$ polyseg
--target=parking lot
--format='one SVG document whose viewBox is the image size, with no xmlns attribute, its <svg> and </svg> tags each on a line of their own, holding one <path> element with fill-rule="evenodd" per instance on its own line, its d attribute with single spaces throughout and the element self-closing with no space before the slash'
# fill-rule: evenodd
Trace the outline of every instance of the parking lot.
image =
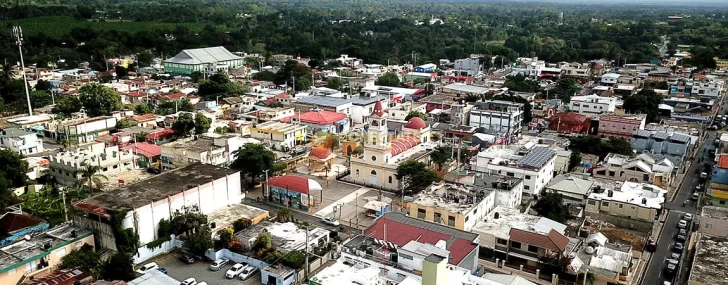
<svg viewBox="0 0 728 285">
<path fill-rule="evenodd" d="M 233 279 L 227 279 L 225 276 L 225 272 L 235 263 L 229 263 L 218 271 L 212 271 L 207 268 L 211 262 L 205 261 L 198 261 L 189 265 L 178 260 L 176 253 L 170 253 L 154 261 L 160 266 L 167 269 L 168 275 L 180 281 L 193 277 L 199 282 L 203 281 L 210 285 L 233 285 L 258 285 L 262 284 L 260 280 L 260 273 L 258 273 L 249 279 L 244 281 L 237 278 Z"/>
</svg>

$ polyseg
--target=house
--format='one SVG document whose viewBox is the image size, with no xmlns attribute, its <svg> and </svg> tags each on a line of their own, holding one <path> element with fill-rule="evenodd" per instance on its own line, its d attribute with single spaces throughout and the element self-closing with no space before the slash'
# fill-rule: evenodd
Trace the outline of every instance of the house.
<svg viewBox="0 0 728 285">
<path fill-rule="evenodd" d="M 88 230 L 68 223 L 64 223 L 50 229 L 39 231 L 28 238 L 19 239 L 11 243 L 4 245 L 0 249 L 0 284 L 20 284 L 20 280 L 28 280 L 48 274 L 59 268 L 62 258 L 73 251 L 78 249 L 87 244 L 94 247 L 94 234 Z"/>
<path fill-rule="evenodd" d="M 624 181 L 650 183 L 654 184 L 659 187 L 668 188 L 672 182 L 676 164 L 668 158 L 657 159 L 648 153 L 642 153 L 634 157 L 611 153 L 604 158 L 604 160 L 593 166 L 592 175 L 596 178 L 618 181 Z"/>
<path fill-rule="evenodd" d="M 514 196 L 519 198 L 522 187 L 522 179 L 503 177 L 492 175 L 484 175 L 480 177 L 482 184 L 468 185 L 445 183 L 435 183 L 413 197 L 413 201 L 408 204 L 409 216 L 429 221 L 438 224 L 443 224 L 461 230 L 470 231 L 471 227 L 495 207 L 497 198 L 502 199 L 501 204 L 512 205 L 509 200 Z M 498 197 L 496 195 L 497 190 L 503 190 L 504 193 L 498 193 Z"/>
<path fill-rule="evenodd" d="M 638 130 L 634 132 L 630 142 L 636 153 L 648 152 L 657 159 L 669 158 L 675 165 L 681 165 L 685 158 L 695 145 L 698 137 L 678 132 L 672 132 L 672 133 L 660 131 L 655 132 L 643 130 Z"/>
<path fill-rule="evenodd" d="M 16 128 L 6 128 L 1 131 L 0 136 L 0 147 L 2 147 L 17 153 L 24 155 L 34 154 L 44 152 L 44 147 L 42 139 L 38 137 L 36 133 Z"/>
<path fill-rule="evenodd" d="M 297 125 L 302 125 L 307 127 L 306 130 L 308 134 L 315 134 L 319 132 L 334 134 L 345 134 L 349 132 L 350 126 L 348 115 L 314 108 L 313 110 L 283 119 L 284 122 L 290 122 Z"/>
<path fill-rule="evenodd" d="M 627 140 L 631 139 L 633 133 L 638 130 L 645 130 L 646 116 L 645 114 L 630 115 L 608 115 L 604 114 L 599 116 L 597 134 L 603 138 L 619 138 Z"/>
<path fill-rule="evenodd" d="M 273 107 L 255 106 L 253 111 L 244 114 L 233 116 L 237 119 L 243 119 L 248 121 L 259 122 L 278 121 L 296 114 L 295 109 L 290 107 Z"/>
<path fill-rule="evenodd" d="M 483 151 L 479 152 L 475 160 L 475 165 L 471 165 L 476 171 L 486 173 L 504 175 L 510 177 L 522 178 L 524 180 L 523 193 L 530 195 L 539 195 L 541 191 L 552 179 L 557 155 L 555 151 L 549 148 L 541 146 L 535 146 L 530 149 L 523 150 L 515 149 L 509 146 L 498 145 L 494 145 Z"/>
<path fill-rule="evenodd" d="M 132 117 L 132 120 L 137 123 L 137 127 L 149 128 L 151 129 L 156 128 L 157 124 L 157 116 L 153 114 L 146 114 L 142 115 L 137 115 Z"/>
<path fill-rule="evenodd" d="M 522 199 L 523 179 L 499 175 L 492 175 L 485 173 L 457 169 L 444 175 L 444 181 L 468 187 L 472 186 L 475 189 L 483 189 L 483 196 L 487 196 L 487 192 L 494 192 L 494 198 L 493 202 L 495 207 L 501 206 L 506 207 L 511 207 L 515 208 L 521 206 Z"/>
<path fill-rule="evenodd" d="M 341 54 L 339 58 L 329 60 L 326 62 L 331 61 L 338 61 L 343 66 L 354 68 L 356 68 L 363 64 L 363 60 L 352 57 L 350 57 L 346 54 Z"/>
<path fill-rule="evenodd" d="M 581 114 L 590 115 L 597 115 L 605 113 L 615 112 L 617 98 L 613 97 L 603 97 L 596 95 L 587 95 L 583 96 L 573 96 L 569 104 L 569 109 L 574 112 Z"/>
<path fill-rule="evenodd" d="M 392 102 L 399 102 L 412 101 L 416 100 L 420 98 L 424 95 L 424 89 L 414 88 L 404 88 L 385 86 L 373 85 L 368 86 L 364 86 L 361 90 L 360 95 L 362 97 L 374 97 L 378 99 L 387 99 Z"/>
<path fill-rule="evenodd" d="M 636 182 L 623 182 L 620 189 L 601 189 L 593 191 L 587 198 L 587 204 L 585 209 L 587 212 L 598 213 L 649 222 L 653 222 L 662 211 L 662 209 L 667 191 L 661 188 L 651 184 Z"/>
<path fill-rule="evenodd" d="M 419 112 L 425 114 L 427 110 L 426 109 L 426 104 L 420 104 L 422 103 L 408 101 L 391 107 L 387 110 L 389 118 L 393 120 L 404 121 L 408 115 L 412 112 Z"/>
<path fill-rule="evenodd" d="M 699 218 L 700 220 L 698 232 L 705 234 L 715 236 L 728 237 L 728 208 L 722 207 L 706 206 L 703 207 Z"/>
<path fill-rule="evenodd" d="M 199 72 L 214 73 L 219 69 L 225 70 L 239 67 L 245 64 L 244 59 L 230 52 L 222 46 L 214 47 L 184 50 L 173 57 L 164 60 L 163 64 L 165 72 L 175 74 L 189 75 L 193 72 Z"/>
<path fill-rule="evenodd" d="M 367 118 L 369 127 L 365 131 L 367 140 L 363 143 L 363 156 L 356 158 L 352 158 L 350 162 L 351 174 L 347 177 L 349 181 L 361 185 L 371 185 L 389 190 L 397 190 L 401 189 L 400 181 L 396 179 L 396 169 L 400 162 L 409 159 L 427 161 L 429 151 L 423 147 L 423 143 L 427 143 L 430 136 L 430 127 L 419 117 L 411 118 L 397 135 L 390 135 L 387 122 L 387 115 L 380 101 L 376 102 L 372 115 Z"/>
<path fill-rule="evenodd" d="M 422 65 L 415 67 L 414 67 L 413 71 L 419 73 L 433 73 L 437 67 L 437 65 L 430 63 Z"/>
<path fill-rule="evenodd" d="M 287 175 L 270 178 L 266 183 L 266 196 L 269 196 L 270 201 L 281 204 L 287 207 L 308 211 L 310 207 L 314 206 L 316 200 L 314 194 L 319 194 L 315 196 L 323 196 L 323 188 L 317 181 L 305 177 L 292 175 Z"/>
<path fill-rule="evenodd" d="M 486 94 L 491 91 L 491 88 L 484 87 L 472 85 L 469 85 L 461 83 L 452 83 L 442 87 L 442 92 L 449 94 L 461 94 L 466 95 L 464 94 L 482 95 Z"/>
<path fill-rule="evenodd" d="M 557 113 L 553 115 L 549 118 L 549 129 L 555 131 L 559 133 L 574 133 L 576 134 L 586 132 L 589 130 L 591 121 L 584 115 L 579 114 L 572 112 L 567 112 L 565 113 Z"/>
<path fill-rule="evenodd" d="M 364 235 L 358 236 L 348 242 L 344 246 L 347 250 L 341 255 L 346 259 L 350 258 L 357 259 L 353 249 L 366 240 L 373 239 L 385 242 L 387 248 L 402 248 L 412 241 L 424 244 L 429 244 L 441 250 L 449 251 L 447 263 L 466 269 L 470 272 L 474 272 L 477 268 L 478 254 L 479 250 L 477 234 L 463 231 L 443 225 L 433 223 L 408 216 L 400 212 L 388 212 L 376 220 L 374 224 L 364 231 Z M 401 257 L 400 259 L 408 260 L 408 257 Z"/>
<path fill-rule="evenodd" d="M 709 200 L 712 204 L 712 206 L 723 207 L 728 207 L 728 155 L 721 153 L 716 157 L 717 163 L 713 167 L 713 171 L 710 182 L 710 186 L 706 194 L 712 198 Z"/>
<path fill-rule="evenodd" d="M 193 163 L 198 163 L 216 165 L 221 165 L 229 163 L 229 157 L 225 145 L 217 144 L 211 137 L 201 137 L 197 138 L 178 140 L 161 146 L 161 161 L 163 169 L 172 169 L 184 166 Z"/>
<path fill-rule="evenodd" d="M 49 157 L 50 165 L 49 163 L 50 174 L 60 183 L 64 185 L 71 186 L 75 185 L 82 177 L 81 170 L 87 165 L 92 165 L 100 168 L 96 174 L 109 176 L 126 172 L 137 168 L 136 161 L 137 157 L 130 150 L 124 151 L 120 150 L 118 146 L 107 146 L 103 143 L 95 143 L 86 147 L 73 150 L 63 151 Z"/>
<path fill-rule="evenodd" d="M 326 244 L 330 243 L 329 236 L 330 231 L 323 228 L 313 226 L 309 228 L 303 227 L 303 228 L 292 222 L 282 223 L 267 221 L 263 221 L 240 232 L 235 233 L 236 238 L 242 243 L 245 248 L 253 248 L 255 244 L 256 240 L 260 233 L 265 232 L 269 233 L 275 246 L 275 250 L 283 254 L 286 254 L 292 251 L 304 251 L 308 248 L 311 251 L 320 244 Z"/>
<path fill-rule="evenodd" d="M 116 250 L 116 242 L 112 227 L 112 219 L 120 219 L 120 226 L 125 229 L 131 228 L 139 237 L 139 247 L 134 257 L 134 263 L 137 264 L 164 252 L 168 245 L 153 249 L 143 246 L 159 238 L 157 230 L 162 219 L 169 220 L 174 212 L 188 207 L 197 207 L 201 213 L 207 215 L 217 210 L 240 202 L 246 196 L 241 189 L 241 179 L 239 171 L 197 163 L 193 163 L 160 174 L 139 182 L 121 187 L 74 203 L 74 207 L 79 213 L 74 219 L 75 223 L 90 228 L 99 233 L 97 237 L 98 246 Z"/>
<path fill-rule="evenodd" d="M 587 78 L 591 76 L 591 69 L 590 64 L 587 63 L 585 64 L 573 62 L 571 63 L 564 63 L 559 66 L 562 70 L 564 76 L 574 77 L 581 78 Z"/>
<path fill-rule="evenodd" d="M 618 80 L 621 76 L 620 74 L 614 73 L 608 73 L 601 76 L 600 84 L 603 86 L 613 86 L 617 84 Z"/>
<path fill-rule="evenodd" d="M 74 118 L 48 122 L 43 124 L 44 130 L 46 137 L 50 137 L 61 141 L 66 140 L 80 143 L 80 144 L 92 142 L 98 137 L 104 135 L 109 134 L 109 131 L 115 129 L 119 118 L 112 116 L 102 116 L 91 118 L 86 118 L 84 114 L 81 118 Z"/>
<path fill-rule="evenodd" d="M 464 59 L 459 59 L 455 60 L 454 64 L 454 68 L 459 74 L 457 75 L 473 76 L 483 72 L 482 67 L 479 58 L 466 58 Z"/>
<path fill-rule="evenodd" d="M 270 145 L 276 148 L 292 148 L 296 145 L 305 140 L 306 131 L 307 127 L 303 125 L 299 125 L 274 121 L 270 121 L 254 125 L 250 129 L 251 137 L 260 140 L 266 145 Z"/>
<path fill-rule="evenodd" d="M 305 112 L 317 108 L 328 111 L 344 114 L 352 117 L 353 123 L 362 123 L 365 115 L 368 116 L 372 112 L 364 113 L 360 111 L 360 115 L 355 120 L 351 110 L 354 108 L 353 101 L 345 98 L 340 98 L 324 96 L 307 96 L 297 98 L 292 102 L 290 106 L 298 110 Z M 376 99 L 372 100 L 372 104 L 377 101 Z"/>
<path fill-rule="evenodd" d="M 28 163 L 28 169 L 25 175 L 31 180 L 35 180 L 44 175 L 48 173 L 49 160 L 41 157 L 27 157 L 23 159 Z M 20 195 L 23 193 L 16 193 L 16 195 Z"/>
<path fill-rule="evenodd" d="M 591 193 L 592 189 L 595 185 L 594 181 L 580 178 L 575 175 L 568 175 L 561 175 L 554 177 L 546 187 L 546 190 L 561 194 L 562 195 L 564 204 L 569 205 L 583 206 L 586 202 L 587 196 Z"/>
<path fill-rule="evenodd" d="M 161 146 L 152 143 L 146 142 L 142 142 L 140 143 L 126 144 L 128 145 L 120 146 L 120 151 L 129 151 L 137 156 L 136 162 L 138 167 L 141 168 L 155 167 L 155 163 L 161 159 Z"/>
<path fill-rule="evenodd" d="M 520 103 L 516 103 L 508 101 L 492 100 L 475 102 L 474 107 L 469 113 L 469 126 L 480 128 L 485 128 L 487 133 L 507 138 L 508 140 L 512 140 L 520 134 L 522 129 L 521 126 L 524 115 L 524 105 Z"/>
<path fill-rule="evenodd" d="M 575 275 L 586 272 L 593 274 L 594 282 L 591 284 L 624 284 L 634 277 L 629 275 L 633 264 L 632 245 L 630 244 L 610 243 L 608 238 L 600 232 L 596 232 L 589 235 L 580 245 L 575 251 L 576 253 L 567 267 L 568 272 Z"/>
</svg>

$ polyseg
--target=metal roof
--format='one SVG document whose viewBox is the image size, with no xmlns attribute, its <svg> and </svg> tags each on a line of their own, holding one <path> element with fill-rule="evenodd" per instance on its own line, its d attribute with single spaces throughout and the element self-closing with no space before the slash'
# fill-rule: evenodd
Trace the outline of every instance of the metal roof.
<svg viewBox="0 0 728 285">
<path fill-rule="evenodd" d="M 556 155 L 555 151 L 549 148 L 543 147 L 534 147 L 533 150 L 526 155 L 518 161 L 518 165 L 535 168 L 540 168 L 544 166 L 548 161 Z"/>
<path fill-rule="evenodd" d="M 634 135 L 637 136 L 641 137 L 648 138 L 652 135 L 652 132 L 644 130 L 638 130 L 634 132 Z"/>
<path fill-rule="evenodd" d="M 302 97 L 296 98 L 296 103 L 321 106 L 324 107 L 337 107 L 351 102 L 349 100 L 340 98 L 324 96 L 308 96 L 306 97 Z"/>
<path fill-rule="evenodd" d="M 164 60 L 165 63 L 174 63 L 194 65 L 199 64 L 207 64 L 242 59 L 242 57 L 235 55 L 223 47 L 221 46 L 216 47 L 193 49 L 184 50 L 171 58 Z"/>
<path fill-rule="evenodd" d="M 689 135 L 678 133 L 673 133 L 671 137 L 669 138 L 672 140 L 686 143 L 690 141 L 691 137 Z"/>
<path fill-rule="evenodd" d="M 658 139 L 666 140 L 669 136 L 669 134 L 665 132 L 657 132 L 653 134 L 653 138 Z"/>
</svg>

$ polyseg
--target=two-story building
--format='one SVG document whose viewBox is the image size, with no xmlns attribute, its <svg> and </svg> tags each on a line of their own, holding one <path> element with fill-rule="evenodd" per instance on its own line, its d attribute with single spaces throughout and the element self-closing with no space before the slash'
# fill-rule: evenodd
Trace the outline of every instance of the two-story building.
<svg viewBox="0 0 728 285">
<path fill-rule="evenodd" d="M 0 136 L 0 146 L 8 149 L 14 152 L 24 155 L 39 153 L 44 151 L 43 141 L 36 133 L 16 128 L 6 128 L 1 131 Z"/>
<path fill-rule="evenodd" d="M 665 158 L 669 158 L 676 165 L 681 165 L 686 157 L 696 144 L 697 140 L 697 136 L 676 132 L 671 132 L 657 131 L 657 132 L 642 130 L 637 130 L 633 135 L 630 142 L 636 153 L 648 152 L 654 157 L 659 160 Z"/>
<path fill-rule="evenodd" d="M 59 183 L 70 186 L 75 185 L 82 177 L 81 170 L 87 165 L 99 166 L 99 170 L 96 174 L 109 176 L 115 174 L 122 173 L 137 168 L 136 162 L 137 158 L 131 150 L 121 151 L 117 145 L 107 146 L 103 143 L 95 143 L 86 147 L 73 150 L 65 151 L 49 156 L 49 165 L 50 173 Z"/>
<path fill-rule="evenodd" d="M 602 115 L 599 117 L 597 134 L 603 138 L 619 138 L 627 140 L 631 139 L 633 133 L 638 130 L 644 130 L 646 122 L 646 114 L 628 115 L 613 115 Z"/>
<path fill-rule="evenodd" d="M 225 145 L 215 143 L 214 139 L 207 137 L 194 138 L 179 140 L 162 145 L 161 150 L 161 161 L 164 169 L 173 169 L 193 163 L 199 163 L 215 165 L 221 165 L 229 163 L 229 157 Z"/>
<path fill-rule="evenodd" d="M 475 165 L 470 165 L 477 171 L 492 174 L 521 178 L 524 180 L 523 193 L 530 195 L 539 195 L 541 191 L 552 179 L 557 155 L 555 151 L 547 147 L 537 146 L 530 149 L 521 150 L 499 145 L 494 145 L 484 151 L 479 152 L 475 160 Z"/>
<path fill-rule="evenodd" d="M 600 189 L 589 194 L 585 210 L 588 212 L 598 213 L 638 220 L 643 221 L 653 222 L 661 212 L 668 191 L 651 184 L 636 182 L 623 182 L 620 189 Z"/>
<path fill-rule="evenodd" d="M 260 140 L 265 144 L 275 146 L 278 148 L 282 147 L 287 148 L 292 148 L 296 145 L 305 140 L 306 131 L 307 127 L 303 125 L 300 125 L 275 121 L 270 121 L 254 125 L 250 129 L 250 133 L 251 137 Z"/>
<path fill-rule="evenodd" d="M 712 204 L 712 206 L 723 207 L 728 207 L 728 154 L 719 154 L 717 158 L 716 157 L 717 163 L 713 167 L 713 171 L 711 177 L 710 186 L 706 194 L 712 198 L 709 200 Z"/>
<path fill-rule="evenodd" d="M 566 174 L 568 175 L 560 175 L 553 178 L 546 188 L 548 190 L 562 195 L 564 204 L 569 205 L 583 206 L 586 202 L 587 196 L 591 193 L 592 189 L 595 185 L 594 181 L 589 181 L 591 180 L 581 178 L 575 175 Z"/>
<path fill-rule="evenodd" d="M 666 188 L 672 183 L 676 168 L 676 164 L 668 158 L 657 159 L 648 153 L 642 153 L 634 157 L 611 153 L 604 158 L 604 160 L 593 166 L 592 175 L 597 178 L 619 181 L 624 181 L 650 183 L 654 184 L 659 187 Z"/>
<path fill-rule="evenodd" d="M 488 132 L 495 135 L 506 137 L 518 136 L 522 130 L 521 126 L 524 114 L 523 104 L 506 101 L 490 100 L 491 101 L 476 102 L 474 107 L 469 114 L 469 125 L 478 128 L 483 127 Z"/>
<path fill-rule="evenodd" d="M 591 122 L 586 115 L 579 114 L 572 112 L 568 112 L 564 113 L 557 113 L 552 115 L 549 119 L 549 129 L 560 133 L 578 134 L 579 133 L 588 132 L 590 128 Z"/>
<path fill-rule="evenodd" d="M 583 274 L 588 272 L 592 275 L 594 280 L 591 284 L 599 285 L 616 284 L 627 284 L 635 278 L 630 273 L 633 265 L 632 244 L 610 243 L 608 238 L 600 232 L 596 232 L 589 235 L 579 246 L 575 251 L 575 255 L 567 267 L 568 272 L 575 275 Z"/>
<path fill-rule="evenodd" d="M 313 110 L 295 115 L 291 117 L 285 118 L 281 121 L 290 122 L 294 124 L 306 126 L 306 130 L 308 134 L 313 134 L 320 132 L 335 134 L 345 134 L 349 132 L 350 126 L 349 119 L 346 114 L 338 113 L 314 108 Z"/>
<path fill-rule="evenodd" d="M 704 234 L 723 237 L 728 237 L 728 208 L 724 207 L 704 206 L 700 215 L 698 226 L 699 226 L 698 231 Z"/>
<path fill-rule="evenodd" d="M 603 97 L 596 95 L 586 95 L 584 96 L 576 96 L 572 97 L 569 106 L 570 110 L 577 113 L 581 114 L 590 115 L 598 115 L 604 113 L 614 112 L 616 108 L 617 97 Z"/>
</svg>

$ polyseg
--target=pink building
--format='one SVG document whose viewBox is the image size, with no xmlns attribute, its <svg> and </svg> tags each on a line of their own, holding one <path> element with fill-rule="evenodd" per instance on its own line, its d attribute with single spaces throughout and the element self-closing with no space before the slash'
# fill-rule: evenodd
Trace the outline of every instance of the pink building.
<svg viewBox="0 0 728 285">
<path fill-rule="evenodd" d="M 641 130 L 645 128 L 646 120 L 646 115 L 642 114 L 638 115 L 602 115 L 599 119 L 598 135 L 603 138 L 609 138 L 614 137 L 629 140 L 634 132 L 637 130 Z"/>
</svg>

